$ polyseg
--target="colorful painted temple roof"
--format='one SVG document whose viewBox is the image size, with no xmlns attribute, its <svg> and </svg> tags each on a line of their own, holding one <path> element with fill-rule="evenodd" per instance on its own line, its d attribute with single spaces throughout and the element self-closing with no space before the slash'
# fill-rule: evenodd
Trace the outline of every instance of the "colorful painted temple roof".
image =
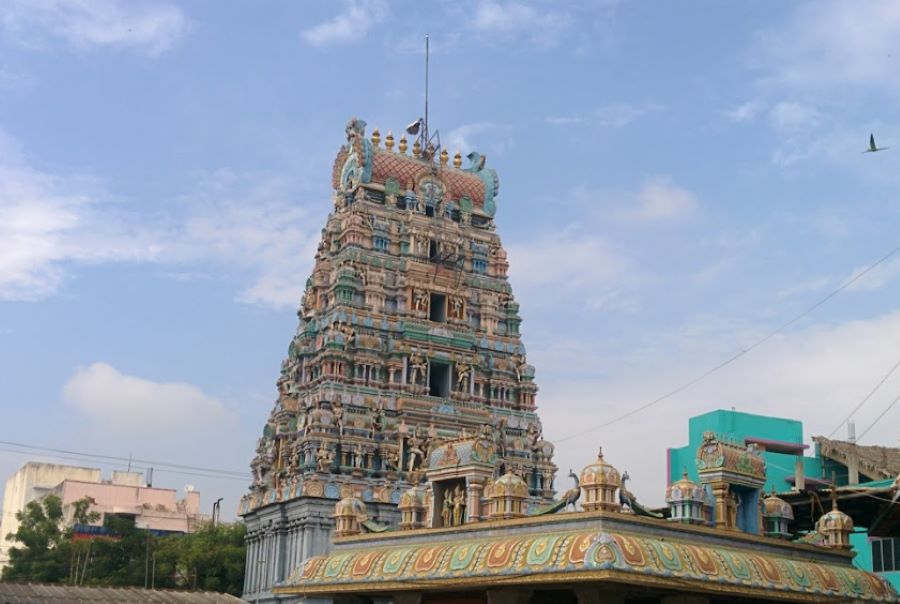
<svg viewBox="0 0 900 604">
<path fill-rule="evenodd" d="M 730 442 L 726 442 L 712 432 L 707 431 L 703 436 L 703 441 L 697 451 L 696 458 L 697 469 L 702 483 L 707 475 L 724 473 L 738 477 L 743 477 L 744 481 L 761 485 L 765 482 L 766 472 L 765 460 L 753 446 L 744 447 Z"/>
<path fill-rule="evenodd" d="M 335 159 L 332 175 L 332 185 L 337 190 L 351 173 L 360 184 L 384 186 L 386 193 L 398 195 L 409 189 L 417 188 L 420 181 L 432 178 L 434 159 L 428 159 L 422 154 L 407 155 L 405 146 L 401 144 L 400 152 L 381 148 L 362 136 L 366 122 L 353 118 L 348 126 L 348 134 L 358 131 L 361 136 L 353 137 L 350 143 L 342 147 Z M 467 206 L 466 211 L 472 211 L 493 217 L 495 210 L 494 199 L 499 191 L 499 178 L 494 170 L 484 167 L 484 156 L 472 152 L 468 157 L 471 165 L 465 168 L 441 164 L 440 180 L 444 189 L 442 193 L 445 199 L 457 202 L 462 206 Z M 455 164 L 461 160 L 457 156 Z"/>
<path fill-rule="evenodd" d="M 767 598 L 816 601 L 845 600 L 900 602 L 894 589 L 880 577 L 845 564 L 816 561 L 791 546 L 776 554 L 747 548 L 715 546 L 689 537 L 674 538 L 608 530 L 594 522 L 594 528 L 562 532 L 524 534 L 507 531 L 502 536 L 496 531 L 453 541 L 399 542 L 373 547 L 357 546 L 310 559 L 276 591 L 303 595 L 372 592 L 391 590 L 425 590 L 511 584 L 593 582 L 604 581 L 636 585 L 677 586 L 682 589 L 749 596 L 765 594 Z"/>
</svg>

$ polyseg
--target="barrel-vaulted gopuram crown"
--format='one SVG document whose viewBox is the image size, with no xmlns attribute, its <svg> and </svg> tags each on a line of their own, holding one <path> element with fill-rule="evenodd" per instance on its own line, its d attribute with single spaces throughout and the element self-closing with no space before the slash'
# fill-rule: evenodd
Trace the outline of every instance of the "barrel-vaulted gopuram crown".
<svg viewBox="0 0 900 604">
<path fill-rule="evenodd" d="M 338 151 L 332 176 L 334 209 L 327 220 L 299 311 L 300 322 L 277 382 L 278 397 L 252 460 L 253 484 L 241 503 L 241 515 L 300 498 L 335 500 L 355 496 L 379 509 L 395 509 L 405 491 L 425 481 L 435 449 L 458 441 L 460 450 L 476 438 L 497 457 L 492 476 L 484 476 L 485 483 L 512 472 L 528 486 L 527 509 L 552 499 L 553 446 L 542 438 L 542 427 L 535 410 L 534 368 L 528 364 L 519 331 L 521 320 L 507 277 L 508 262 L 493 223 L 499 179 L 480 154 L 469 153 L 466 168 L 459 152 L 452 156 L 417 139 L 411 146 L 405 137 L 381 136 L 377 129 L 367 139 L 363 120 L 352 119 L 346 127 L 347 143 Z M 399 519 L 378 512 L 381 522 Z"/>
</svg>

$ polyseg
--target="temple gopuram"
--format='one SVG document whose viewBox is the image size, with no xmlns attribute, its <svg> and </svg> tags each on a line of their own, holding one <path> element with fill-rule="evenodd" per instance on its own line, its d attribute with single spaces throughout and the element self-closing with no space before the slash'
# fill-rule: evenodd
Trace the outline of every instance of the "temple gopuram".
<svg viewBox="0 0 900 604">
<path fill-rule="evenodd" d="M 272 600 L 272 586 L 282 582 L 301 561 L 329 551 L 335 502 L 352 498 L 367 507 L 364 530 L 376 532 L 400 527 L 402 498 L 412 489 L 425 507 L 437 507 L 440 527 L 461 526 L 484 516 L 487 487 L 507 473 L 525 480 L 516 509 L 535 511 L 553 500 L 553 445 L 544 440 L 535 404 L 537 388 L 520 335 L 521 318 L 507 278 L 508 259 L 493 225 L 500 179 L 479 154 L 449 156 L 446 150 L 436 151 L 425 137 L 395 139 L 389 131 L 383 141 L 377 128 L 367 137 L 363 120 L 352 119 L 346 127 L 346 142 L 337 153 L 332 176 L 334 210 L 328 217 L 298 314 L 300 320 L 277 379 L 278 397 L 263 430 L 251 465 L 253 482 L 238 511 L 248 526 L 245 598 Z M 440 479 L 429 483 L 426 477 L 440 466 Z M 456 466 L 472 469 L 465 477 Z"/>
</svg>

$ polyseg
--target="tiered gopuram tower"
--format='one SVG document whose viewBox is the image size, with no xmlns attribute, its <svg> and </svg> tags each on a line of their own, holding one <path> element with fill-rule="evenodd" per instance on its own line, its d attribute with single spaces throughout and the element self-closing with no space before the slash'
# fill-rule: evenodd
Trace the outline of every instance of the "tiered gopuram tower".
<svg viewBox="0 0 900 604">
<path fill-rule="evenodd" d="M 499 178 L 477 153 L 468 154 L 469 166 L 464 168 L 460 154 L 437 153 L 420 137 L 410 148 L 405 136 L 396 141 L 389 132 L 383 142 L 377 129 L 366 139 L 365 122 L 353 118 L 346 127 L 347 142 L 338 153 L 333 169 L 334 211 L 327 220 L 299 312 L 300 322 L 277 381 L 278 396 L 251 463 L 253 483 L 238 510 L 248 526 L 245 598 L 271 599 L 271 586 L 285 579 L 303 559 L 328 551 L 336 501 L 353 495 L 365 502 L 371 531 L 398 526 L 400 494 L 423 481 L 430 462 L 447 465 L 447 458 L 434 462 L 429 455 L 446 443 L 489 442 L 496 478 L 513 472 L 529 485 L 525 508 L 532 510 L 553 496 L 553 445 L 542 439 L 542 428 L 535 410 L 534 368 L 528 364 L 519 332 L 521 320 L 507 277 L 508 263 L 494 224 Z M 475 505 L 469 505 L 468 523 L 488 516 Z"/>
</svg>

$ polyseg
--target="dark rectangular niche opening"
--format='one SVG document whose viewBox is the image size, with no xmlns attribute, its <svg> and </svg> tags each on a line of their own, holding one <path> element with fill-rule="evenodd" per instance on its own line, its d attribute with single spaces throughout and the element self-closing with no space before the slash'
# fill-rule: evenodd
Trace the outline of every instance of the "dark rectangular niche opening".
<svg viewBox="0 0 900 604">
<path fill-rule="evenodd" d="M 429 259 L 433 260 L 437 258 L 438 254 L 438 246 L 436 240 L 429 240 Z"/>
<path fill-rule="evenodd" d="M 450 392 L 450 377 L 451 379 L 450 364 L 436 361 L 430 362 L 429 383 L 429 395 L 436 397 L 448 397 Z"/>
<path fill-rule="evenodd" d="M 430 296 L 429 317 L 430 320 L 436 322 L 446 322 L 446 295 L 432 293 Z"/>
</svg>

